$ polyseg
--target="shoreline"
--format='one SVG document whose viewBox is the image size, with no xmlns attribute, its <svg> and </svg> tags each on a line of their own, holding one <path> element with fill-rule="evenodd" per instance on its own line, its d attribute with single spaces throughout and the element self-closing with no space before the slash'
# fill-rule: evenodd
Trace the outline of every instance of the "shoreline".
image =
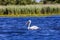
<svg viewBox="0 0 60 40">
<path fill-rule="evenodd" d="M 0 17 L 46 17 L 55 16 L 60 16 L 60 14 L 53 14 L 47 15 L 49 14 L 43 15 L 45 14 L 41 15 L 38 15 L 36 16 L 36 13 L 35 16 L 29 15 L 31 16 L 27 15 L 23 16 L 25 15 L 21 16 L 23 15 L 19 16 L 21 15 L 0 15 Z"/>
</svg>

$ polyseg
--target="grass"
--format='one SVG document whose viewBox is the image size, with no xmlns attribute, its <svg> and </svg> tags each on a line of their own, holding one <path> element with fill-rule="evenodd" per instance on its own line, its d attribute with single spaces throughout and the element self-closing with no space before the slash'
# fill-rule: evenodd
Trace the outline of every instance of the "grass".
<svg viewBox="0 0 60 40">
<path fill-rule="evenodd" d="M 45 5 L 24 5 L 18 6 L 20 5 L 14 5 L 4 6 L 0 6 L 0 16 L 6 16 L 10 17 L 8 16 L 13 17 L 21 17 L 34 16 L 38 17 L 39 16 L 45 16 L 56 15 L 60 15 L 60 5 L 55 5 L 57 4 L 51 5 L 52 4 L 48 5 L 49 4 Z"/>
</svg>

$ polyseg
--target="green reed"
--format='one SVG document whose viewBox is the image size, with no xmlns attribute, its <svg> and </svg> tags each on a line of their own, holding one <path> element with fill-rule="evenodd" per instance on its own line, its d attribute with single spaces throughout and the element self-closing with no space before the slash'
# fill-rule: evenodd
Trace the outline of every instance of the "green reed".
<svg viewBox="0 0 60 40">
<path fill-rule="evenodd" d="M 31 6 L 26 5 L 28 6 L 8 6 L 0 7 L 0 15 L 3 14 L 9 15 L 10 14 L 15 14 L 13 15 L 20 14 L 59 14 L 60 12 L 60 7 L 49 7 L 51 6 L 46 7 L 36 6 L 29 5 Z"/>
</svg>

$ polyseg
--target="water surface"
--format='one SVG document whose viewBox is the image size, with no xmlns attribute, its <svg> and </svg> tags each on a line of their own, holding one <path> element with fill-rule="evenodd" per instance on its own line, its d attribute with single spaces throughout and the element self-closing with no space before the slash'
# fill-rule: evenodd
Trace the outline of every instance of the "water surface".
<svg viewBox="0 0 60 40">
<path fill-rule="evenodd" d="M 51 16 L 49 17 L 0 17 L 0 40 L 60 40 L 60 16 Z M 27 29 L 27 25 L 24 24 L 29 20 L 33 20 L 32 21 L 31 27 L 33 25 L 35 25 L 41 28 L 42 29 L 36 30 L 29 30 Z"/>
</svg>

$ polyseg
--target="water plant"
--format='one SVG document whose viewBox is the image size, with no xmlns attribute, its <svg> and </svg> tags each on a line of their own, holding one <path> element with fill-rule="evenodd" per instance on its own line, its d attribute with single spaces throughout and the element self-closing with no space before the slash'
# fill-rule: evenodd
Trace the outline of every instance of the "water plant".
<svg viewBox="0 0 60 40">
<path fill-rule="evenodd" d="M 1 7 L 0 5 L 0 15 L 13 15 L 26 14 L 40 14 L 38 15 L 43 14 L 43 15 L 46 14 L 59 14 L 60 12 L 60 7 L 51 7 L 49 6 L 45 7 L 47 6 L 43 7 L 38 5 L 28 5 L 30 6 L 26 5 L 22 6 L 24 5 L 20 6 L 5 6 Z"/>
</svg>

